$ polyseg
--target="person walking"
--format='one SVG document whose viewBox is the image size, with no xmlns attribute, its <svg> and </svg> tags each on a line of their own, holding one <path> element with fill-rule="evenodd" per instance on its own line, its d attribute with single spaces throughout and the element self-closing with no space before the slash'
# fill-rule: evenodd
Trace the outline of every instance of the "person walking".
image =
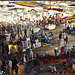
<svg viewBox="0 0 75 75">
<path fill-rule="evenodd" d="M 67 57 L 70 57 L 71 55 L 71 53 L 69 49 L 67 52 Z"/>
<path fill-rule="evenodd" d="M 37 70 L 36 72 L 34 69 L 33 67 L 31 73 L 32 75 L 37 74 Z"/>
<path fill-rule="evenodd" d="M 45 30 L 45 19 L 43 19 L 43 26 L 44 28 L 43 29 Z"/>
<path fill-rule="evenodd" d="M 27 37 L 27 29 L 25 28 L 24 32 L 24 36 Z"/>
<path fill-rule="evenodd" d="M 25 68 L 26 68 L 26 64 L 27 58 L 25 53 L 23 57 L 22 56 L 22 61 L 23 63 Z"/>
<path fill-rule="evenodd" d="M 22 26 L 20 24 L 20 34 L 22 34 Z"/>
<path fill-rule="evenodd" d="M 64 42 L 66 42 L 66 35 L 65 31 L 63 35 L 64 39 Z"/>
<path fill-rule="evenodd" d="M 21 74 L 21 70 L 20 69 L 21 63 L 19 61 L 18 66 L 18 74 Z"/>
<path fill-rule="evenodd" d="M 73 29 L 74 33 L 75 36 L 75 26 Z"/>
<path fill-rule="evenodd" d="M 58 53 L 59 49 L 57 47 L 54 49 L 55 57 L 59 54 Z"/>
<path fill-rule="evenodd" d="M 1 69 L 2 65 L 2 61 L 0 59 L 0 70 L 2 70 L 2 67 Z"/>
<path fill-rule="evenodd" d="M 39 60 L 39 56 L 37 52 L 35 52 L 34 55 L 34 63 L 33 61 L 35 67 L 37 64 L 39 66 L 40 65 Z"/>
<path fill-rule="evenodd" d="M 11 32 L 10 39 L 11 40 L 13 40 L 13 29 L 11 27 L 10 34 Z"/>
<path fill-rule="evenodd" d="M 6 29 L 4 25 L 2 27 L 2 36 L 6 35 L 5 34 L 5 31 Z"/>
<path fill-rule="evenodd" d="M 9 67 L 8 63 L 6 63 L 5 70 L 5 74 L 9 74 Z"/>
<path fill-rule="evenodd" d="M 64 46 L 64 38 L 62 37 L 60 41 L 60 47 Z"/>
<path fill-rule="evenodd" d="M 18 63 L 18 59 L 17 59 L 16 55 L 13 55 L 12 64 L 12 70 L 16 69 Z"/>
<path fill-rule="evenodd" d="M 29 57 L 29 61 L 32 61 L 33 57 L 33 52 L 31 48 L 30 50 Z"/>
<path fill-rule="evenodd" d="M 58 19 L 58 25 L 60 28 L 60 19 Z"/>
<path fill-rule="evenodd" d="M 25 69 L 24 64 L 21 64 L 20 68 L 21 74 L 25 74 Z"/>
<path fill-rule="evenodd" d="M 7 53 L 9 52 L 8 43 L 8 42 L 5 38 L 4 46 Z"/>
<path fill-rule="evenodd" d="M 3 39 L 1 43 L 2 49 L 2 54 L 4 51 L 4 41 Z"/>
<path fill-rule="evenodd" d="M 19 25 L 17 28 L 18 37 L 19 39 L 19 34 L 20 30 L 19 29 Z"/>
<path fill-rule="evenodd" d="M 65 53 L 64 52 L 65 46 L 62 46 L 61 49 L 61 54 Z"/>
<path fill-rule="evenodd" d="M 3 59 L 6 60 L 8 60 L 8 56 L 5 50 L 3 54 Z"/>
<path fill-rule="evenodd" d="M 73 72 L 74 75 L 75 73 L 75 60 L 72 66 Z"/>
<path fill-rule="evenodd" d="M 59 43 L 60 45 L 60 41 L 62 37 L 62 33 L 60 31 L 59 38 Z"/>
<path fill-rule="evenodd" d="M 70 43 L 69 42 L 69 38 L 67 34 L 66 36 L 66 44 Z"/>
<path fill-rule="evenodd" d="M 32 34 L 34 34 L 34 30 L 32 28 Z"/>
<path fill-rule="evenodd" d="M 9 74 L 13 73 L 12 72 L 12 61 L 11 60 L 7 60 L 9 61 Z"/>
<path fill-rule="evenodd" d="M 23 49 L 22 46 L 19 46 L 18 50 L 20 58 L 19 56 L 20 59 L 22 57 L 22 53 Z"/>
</svg>

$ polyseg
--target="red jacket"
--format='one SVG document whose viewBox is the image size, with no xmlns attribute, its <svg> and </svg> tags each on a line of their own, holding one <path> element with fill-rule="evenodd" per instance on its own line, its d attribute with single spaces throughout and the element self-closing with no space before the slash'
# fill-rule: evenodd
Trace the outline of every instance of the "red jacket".
<svg viewBox="0 0 75 75">
<path fill-rule="evenodd" d="M 64 46 L 62 47 L 61 48 L 61 52 L 64 52 L 65 46 Z"/>
<path fill-rule="evenodd" d="M 43 20 L 43 24 L 45 24 L 45 20 Z"/>
</svg>

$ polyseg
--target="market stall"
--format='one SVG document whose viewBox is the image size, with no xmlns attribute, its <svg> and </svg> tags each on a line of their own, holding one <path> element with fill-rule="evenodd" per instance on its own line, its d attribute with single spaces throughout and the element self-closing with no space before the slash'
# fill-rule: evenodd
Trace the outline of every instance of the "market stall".
<svg viewBox="0 0 75 75">
<path fill-rule="evenodd" d="M 36 27 L 37 28 L 33 28 L 34 33 L 36 33 L 40 31 L 40 28 Z"/>
<path fill-rule="evenodd" d="M 74 19 L 75 17 L 75 16 L 68 16 L 61 19 L 66 19 L 66 20 L 70 19 Z"/>
<path fill-rule="evenodd" d="M 45 28 L 49 30 L 55 29 L 56 27 L 56 25 L 51 24 L 49 25 L 45 25 Z"/>
</svg>

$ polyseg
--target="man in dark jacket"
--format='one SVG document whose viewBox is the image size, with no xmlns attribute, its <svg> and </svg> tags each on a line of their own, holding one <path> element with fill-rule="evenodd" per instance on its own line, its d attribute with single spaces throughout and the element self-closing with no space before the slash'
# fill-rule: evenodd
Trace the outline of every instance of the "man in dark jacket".
<svg viewBox="0 0 75 75">
<path fill-rule="evenodd" d="M 16 56 L 14 54 L 12 61 L 12 70 L 16 69 L 18 62 L 18 60 Z"/>
<path fill-rule="evenodd" d="M 34 30 L 32 28 L 32 34 L 34 34 Z"/>
<path fill-rule="evenodd" d="M 1 43 L 2 49 L 2 54 L 4 51 L 4 43 L 3 39 Z"/>
<path fill-rule="evenodd" d="M 22 56 L 22 52 L 23 50 L 22 46 L 19 46 L 18 51 L 21 59 Z"/>
<path fill-rule="evenodd" d="M 59 43 L 60 45 L 60 41 L 62 37 L 62 33 L 60 31 L 59 38 Z"/>
<path fill-rule="evenodd" d="M 26 64 L 27 58 L 25 53 L 24 56 L 22 57 L 22 61 L 24 64 L 25 69 L 26 68 Z"/>
<path fill-rule="evenodd" d="M 24 36 L 28 37 L 27 36 L 27 29 L 25 29 L 24 32 Z"/>
</svg>

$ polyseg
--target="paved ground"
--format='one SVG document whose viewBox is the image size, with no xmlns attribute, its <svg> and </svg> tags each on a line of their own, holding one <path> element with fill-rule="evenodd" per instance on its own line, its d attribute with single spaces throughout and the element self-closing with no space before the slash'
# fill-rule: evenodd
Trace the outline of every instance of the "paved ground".
<svg viewBox="0 0 75 75">
<path fill-rule="evenodd" d="M 37 48 L 33 50 L 34 52 L 38 52 L 39 54 L 46 54 L 47 51 L 50 55 L 54 55 L 54 48 L 57 47 L 59 48 L 58 41 L 57 44 L 51 45 L 50 44 L 47 46 L 46 47 L 42 47 L 42 48 Z M 52 65 L 52 66 L 58 66 L 56 65 L 58 63 L 52 62 L 52 63 L 47 63 L 47 64 L 43 65 L 42 64 L 39 66 L 34 67 L 36 70 L 38 70 L 39 73 L 42 73 L 43 72 L 44 73 L 44 72 L 49 72 L 49 69 L 48 66 L 51 66 Z M 62 26 L 61 27 L 57 27 L 55 30 L 45 30 L 45 32 L 49 32 L 52 31 L 53 34 L 55 35 L 53 37 L 56 42 L 58 40 L 58 36 L 60 31 L 63 31 Z M 72 48 L 73 45 L 75 44 L 75 36 L 69 35 L 69 40 L 70 40 L 70 43 L 69 44 L 67 44 L 67 47 L 69 49 Z M 33 64 L 30 63 L 27 63 L 27 69 L 26 69 L 26 73 L 30 73 L 31 70 L 33 66 Z M 1 49 L 0 49 L 0 60 L 2 58 L 2 55 L 1 55 Z M 68 71 L 71 71 L 70 73 L 72 73 L 72 69 L 71 68 Z M 26 53 L 28 55 L 29 51 L 26 51 Z M 59 69 L 61 69 L 61 65 L 59 66 L 60 68 Z M 43 70 L 41 70 L 41 67 Z M 2 48 L 0 47 L 0 48 Z M 17 38 L 17 37 L 16 37 Z"/>
</svg>

